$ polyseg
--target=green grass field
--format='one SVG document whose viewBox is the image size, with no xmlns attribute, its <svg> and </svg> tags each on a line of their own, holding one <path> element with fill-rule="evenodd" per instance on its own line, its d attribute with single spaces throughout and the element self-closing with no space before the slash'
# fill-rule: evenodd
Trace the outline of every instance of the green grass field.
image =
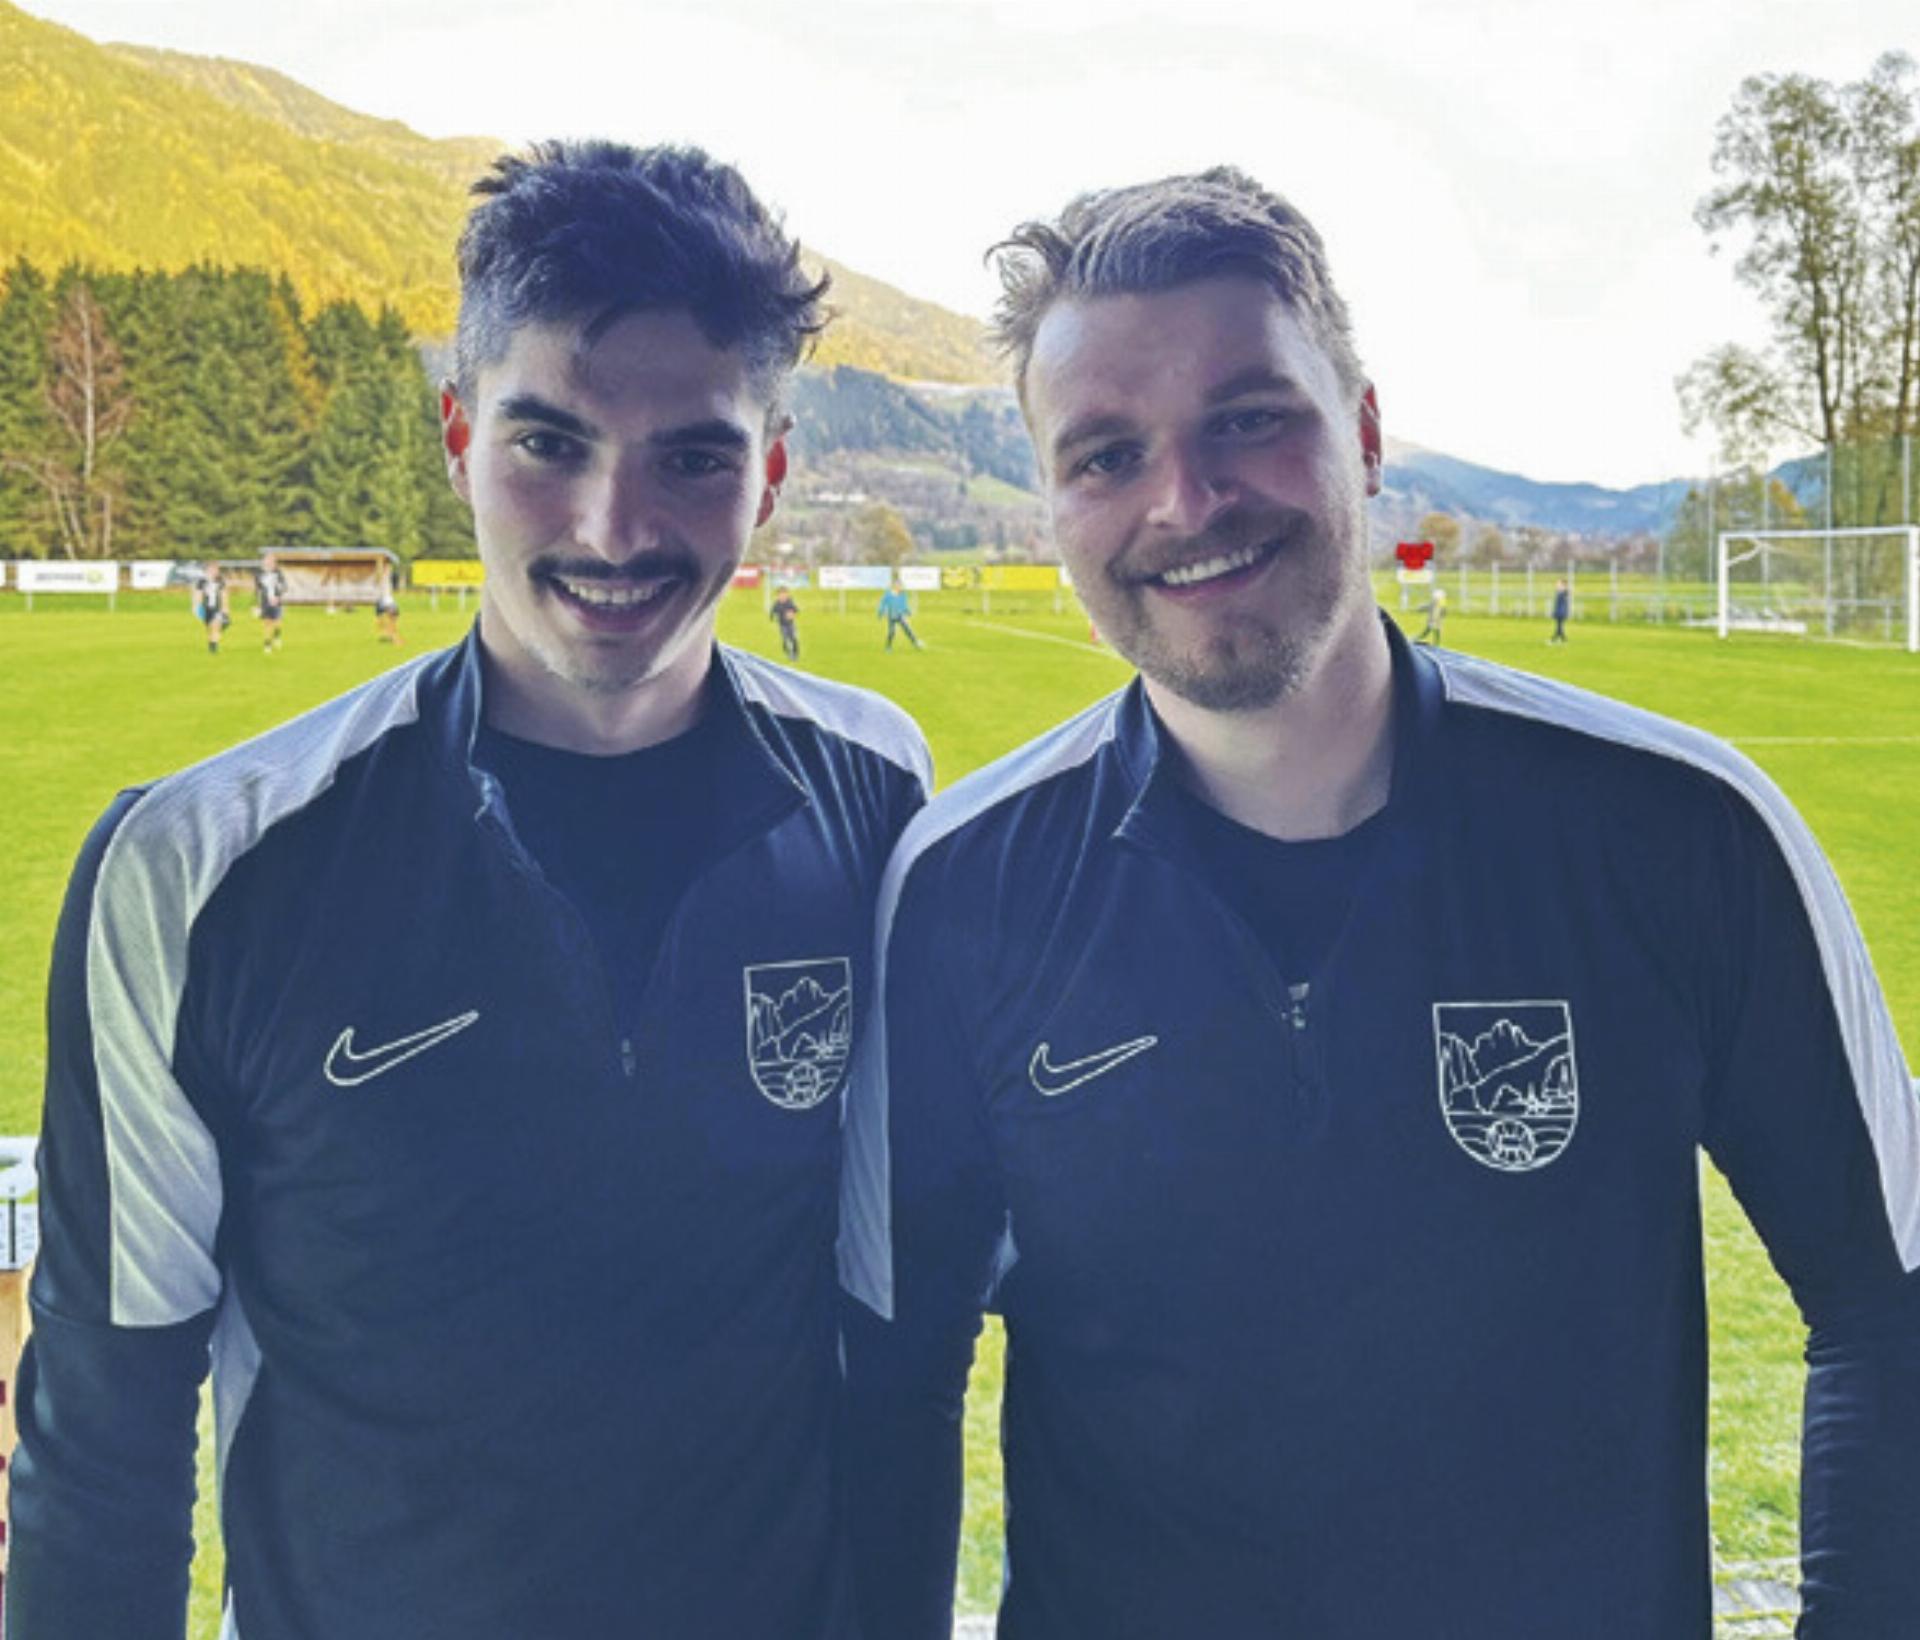
<svg viewBox="0 0 1920 1640">
<path fill-rule="evenodd" d="M 43 598 L 30 615 L 15 596 L 0 596 L 0 698 L 10 702 L 0 754 L 0 787 L 10 795 L 9 834 L 0 872 L 0 1133 L 35 1130 L 44 1065 L 42 1014 L 47 953 L 68 866 L 89 826 L 116 790 L 207 755 L 272 725 L 407 656 L 457 637 L 466 622 L 450 597 L 437 614 L 419 597 L 408 604 L 405 649 L 377 645 L 370 615 L 293 611 L 283 654 L 262 656 L 249 619 L 237 618 L 222 656 L 208 657 L 181 595 L 126 596 L 113 614 L 90 601 Z M 1748 637 L 1721 643 L 1698 631 L 1595 621 L 1577 624 L 1566 648 L 1547 648 L 1542 621 L 1478 619 L 1455 611 L 1447 626 L 1450 645 L 1563 678 L 1696 723 L 1739 743 L 1777 779 L 1806 815 L 1831 855 L 1865 929 L 1911 1060 L 1920 1057 L 1920 884 L 1913 830 L 1920 803 L 1920 659 L 1891 651 Z M 1085 618 L 1043 596 L 923 597 L 915 623 L 929 648 L 883 653 L 871 596 L 802 593 L 805 666 L 882 690 L 915 714 L 927 732 L 946 783 L 1124 681 L 1125 667 L 1088 643 Z M 1707 1190 L 1713 1308 L 1714 1526 L 1722 1558 L 1746 1563 L 1794 1553 L 1801 1328 L 1757 1245 L 1716 1178 Z M 963 1605 L 989 1610 L 999 1580 L 996 1438 L 1000 1347 L 990 1331 L 977 1372 L 968 1426 L 969 1503 L 963 1571 Z M 722 614 L 723 637 L 773 655 L 778 643 L 757 594 L 733 594 Z M 218 1586 L 217 1549 L 197 1569 L 194 1640 L 213 1640 Z"/>
</svg>

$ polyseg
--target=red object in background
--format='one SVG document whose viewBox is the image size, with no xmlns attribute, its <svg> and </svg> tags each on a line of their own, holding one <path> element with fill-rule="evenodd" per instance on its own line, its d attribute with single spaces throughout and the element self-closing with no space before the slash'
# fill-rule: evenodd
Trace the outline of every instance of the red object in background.
<svg viewBox="0 0 1920 1640">
<path fill-rule="evenodd" d="M 1434 555 L 1435 549 L 1432 542 L 1400 542 L 1396 548 L 1396 555 L 1403 568 L 1416 571 L 1425 568 Z"/>
</svg>

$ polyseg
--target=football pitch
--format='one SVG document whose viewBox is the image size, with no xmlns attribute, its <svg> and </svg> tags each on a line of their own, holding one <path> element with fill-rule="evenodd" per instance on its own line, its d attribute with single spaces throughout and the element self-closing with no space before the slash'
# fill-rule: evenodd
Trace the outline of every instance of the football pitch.
<svg viewBox="0 0 1920 1640">
<path fill-rule="evenodd" d="M 35 1131 L 44 1069 L 43 1010 L 47 958 L 66 873 L 87 829 L 115 793 L 257 733 L 405 658 L 459 637 L 469 617 L 450 596 L 436 612 L 418 595 L 407 602 L 402 649 L 376 644 L 370 614 L 292 610 L 283 653 L 263 655 L 251 619 L 238 615 L 221 656 L 208 656 L 182 595 L 124 595 L 112 614 L 91 600 L 43 598 L 30 614 L 15 595 L 0 596 L 0 699 L 7 700 L 0 782 L 10 801 L 9 843 L 0 865 L 0 1134 Z M 1689 721 L 1734 741 L 1767 770 L 1801 809 L 1831 856 L 1870 945 L 1911 1063 L 1920 1056 L 1920 659 L 1889 649 L 1851 647 L 1600 621 L 1575 623 L 1566 647 L 1548 647 L 1545 621 L 1451 616 L 1448 645 L 1563 679 Z M 927 649 L 883 651 L 873 595 L 801 592 L 803 668 L 880 690 L 911 711 L 926 731 L 945 784 L 1121 684 L 1129 674 L 1117 657 L 1090 642 L 1085 618 L 1047 598 L 940 594 L 919 598 L 914 623 Z M 1713 1521 L 1720 1557 L 1734 1564 L 1785 1560 L 1795 1549 L 1801 1326 L 1726 1189 L 1710 1174 L 1706 1199 L 1712 1308 Z M 990 1610 L 1000 1576 L 996 1440 L 1000 1348 L 990 1331 L 976 1374 L 968 1421 L 969 1496 L 963 1566 L 963 1608 Z M 723 638 L 775 657 L 779 641 L 757 592 L 733 593 L 721 611 Z M 217 1548 L 197 1566 L 194 1640 L 211 1640 L 217 1628 Z"/>
</svg>

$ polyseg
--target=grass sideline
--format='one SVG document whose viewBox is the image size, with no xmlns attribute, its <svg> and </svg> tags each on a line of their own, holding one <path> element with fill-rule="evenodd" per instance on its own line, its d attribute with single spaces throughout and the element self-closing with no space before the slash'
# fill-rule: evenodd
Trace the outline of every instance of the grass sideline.
<svg viewBox="0 0 1920 1640">
<path fill-rule="evenodd" d="M 45 964 L 67 870 L 89 826 L 117 789 L 212 754 L 465 629 L 453 598 L 436 613 L 420 597 L 408 601 L 402 650 L 375 644 L 370 614 L 292 610 L 283 654 L 263 656 L 250 618 L 238 616 L 221 657 L 207 656 L 183 595 L 123 595 L 113 614 L 88 599 L 43 597 L 30 615 L 16 596 L 0 596 L 0 694 L 15 703 L 0 756 L 0 781 L 14 798 L 10 843 L 0 865 L 0 1132 L 30 1132 L 38 1125 Z M 1447 627 L 1449 645 L 1563 678 L 1689 720 L 1738 742 L 1789 792 L 1828 849 L 1866 932 L 1911 1060 L 1920 1057 L 1920 877 L 1912 872 L 1912 817 L 1920 805 L 1920 663 L 1898 652 L 1739 636 L 1723 644 L 1698 631 L 1578 621 L 1565 648 L 1545 646 L 1542 621 L 1451 615 Z M 883 652 L 871 595 L 801 593 L 804 667 L 881 690 L 912 711 L 927 730 L 945 784 L 1124 681 L 1124 665 L 1089 642 L 1084 618 L 1048 598 L 946 594 L 921 598 L 915 624 L 928 650 Z M 1794 1554 L 1801 1327 L 1726 1189 L 1710 1174 L 1706 1208 L 1712 1312 L 1714 1533 L 1723 1558 L 1747 1562 Z M 999 1581 L 997 1431 L 1000 1346 L 990 1328 L 976 1372 L 966 1434 L 970 1495 L 963 1556 L 963 1609 L 990 1610 Z M 737 593 L 722 608 L 724 638 L 774 656 L 778 639 L 756 593 Z M 217 1633 L 218 1546 L 196 1564 L 194 1640 Z M 202 1541 L 212 1536 L 211 1499 L 202 1497 Z"/>
</svg>

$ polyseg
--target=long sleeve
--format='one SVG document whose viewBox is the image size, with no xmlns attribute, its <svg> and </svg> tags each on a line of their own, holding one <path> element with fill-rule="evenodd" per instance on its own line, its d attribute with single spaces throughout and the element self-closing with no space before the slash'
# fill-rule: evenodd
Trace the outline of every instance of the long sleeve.
<svg viewBox="0 0 1920 1640">
<path fill-rule="evenodd" d="M 122 801 L 98 827 L 81 855 L 58 927 L 49 994 L 48 1076 L 40 1162 L 43 1241 L 31 1289 L 33 1331 L 19 1376 L 19 1449 L 11 1472 L 13 1532 L 5 1627 L 15 1640 L 179 1640 L 185 1627 L 198 1389 L 207 1369 L 212 1313 L 205 1290 L 211 1258 L 167 1259 L 181 1224 L 149 1197 L 159 1172 L 192 1175 L 182 1155 L 153 1146 L 160 1124 L 117 1108 L 140 1079 L 139 1013 L 131 995 L 162 962 L 136 913 L 116 934 L 103 930 L 102 866 L 129 803 Z M 153 900 L 136 894 L 122 903 L 128 913 Z"/>
<path fill-rule="evenodd" d="M 1771 835 L 1741 812 L 1721 853 L 1718 887 L 1726 977 L 1713 987 L 1720 1059 L 1708 1141 L 1810 1326 L 1802 1469 L 1802 1640 L 1870 1640 L 1910 1633 L 1920 1601 L 1920 1392 L 1920 1105 L 1857 929 L 1827 865 L 1805 834 L 1776 814 Z"/>
<path fill-rule="evenodd" d="M 911 889 L 891 916 L 891 872 L 881 911 L 882 1008 L 869 1029 L 849 1106 L 841 1254 L 846 1307 L 848 1510 L 864 1634 L 879 1640 L 946 1640 L 951 1632 L 962 1476 L 962 1414 L 968 1371 L 1006 1220 L 963 1028 L 964 1004 L 941 960 L 941 926 L 922 894 Z"/>
</svg>

